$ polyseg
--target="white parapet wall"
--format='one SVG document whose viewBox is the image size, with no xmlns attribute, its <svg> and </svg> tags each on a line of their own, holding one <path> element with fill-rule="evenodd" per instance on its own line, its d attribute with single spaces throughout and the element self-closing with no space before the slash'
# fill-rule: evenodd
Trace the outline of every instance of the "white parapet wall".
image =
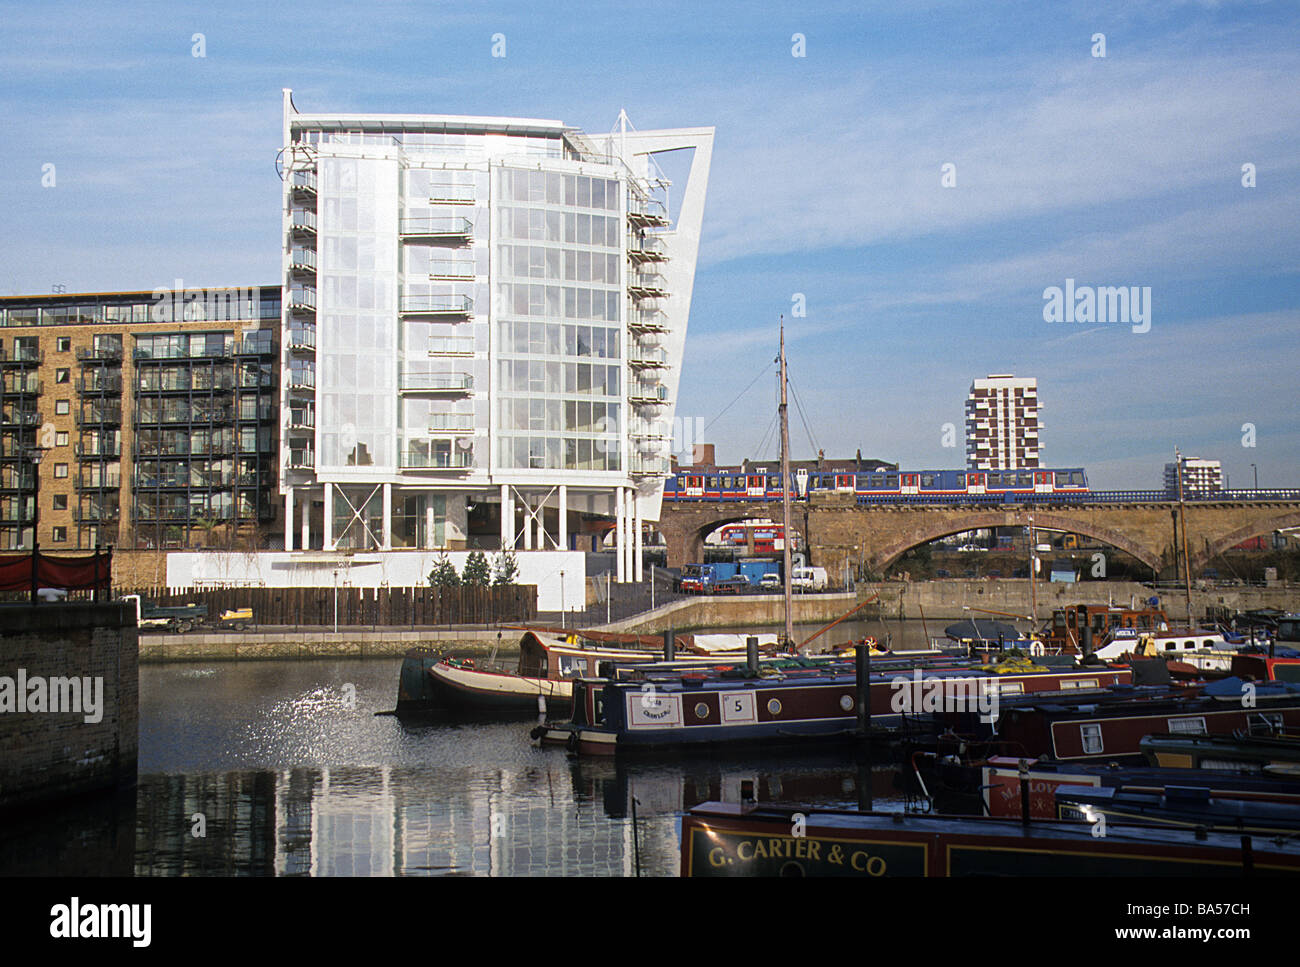
<svg viewBox="0 0 1300 967">
<path fill-rule="evenodd" d="M 167 584 L 170 589 L 261 586 L 268 587 L 392 587 L 427 586 L 427 576 L 441 556 L 441 551 L 276 552 L 247 553 L 219 551 L 177 552 L 167 554 Z M 582 610 L 585 605 L 585 553 L 576 551 L 515 551 L 519 585 L 536 585 L 538 611 Z M 447 551 L 447 558 L 462 574 L 470 551 Z M 496 560 L 495 552 L 485 552 L 490 565 Z"/>
</svg>

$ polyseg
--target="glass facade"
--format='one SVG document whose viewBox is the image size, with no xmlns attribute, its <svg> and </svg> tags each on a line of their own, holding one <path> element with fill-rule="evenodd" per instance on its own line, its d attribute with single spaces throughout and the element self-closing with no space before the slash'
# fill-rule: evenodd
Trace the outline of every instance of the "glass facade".
<svg viewBox="0 0 1300 967">
<path fill-rule="evenodd" d="M 503 166 L 495 171 L 495 299 L 497 379 L 497 465 L 502 469 L 621 470 L 624 381 L 623 280 L 621 191 L 619 180 Z"/>
</svg>

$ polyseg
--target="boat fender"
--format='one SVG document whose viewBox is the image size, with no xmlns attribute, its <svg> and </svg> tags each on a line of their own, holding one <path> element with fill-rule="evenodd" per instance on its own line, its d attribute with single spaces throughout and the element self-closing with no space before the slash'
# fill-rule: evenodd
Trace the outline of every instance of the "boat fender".
<svg viewBox="0 0 1300 967">
<path fill-rule="evenodd" d="M 571 732 L 566 742 L 566 747 L 568 751 L 576 753 L 578 750 L 579 740 L 578 733 L 576 731 Z"/>
</svg>

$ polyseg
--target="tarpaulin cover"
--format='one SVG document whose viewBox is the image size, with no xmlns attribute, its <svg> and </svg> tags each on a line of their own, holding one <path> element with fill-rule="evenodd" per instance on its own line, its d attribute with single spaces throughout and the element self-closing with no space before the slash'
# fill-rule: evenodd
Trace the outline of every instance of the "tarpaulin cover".
<svg viewBox="0 0 1300 967">
<path fill-rule="evenodd" d="M 55 588 L 69 590 L 109 589 L 111 584 L 111 554 L 94 554 L 82 556 L 54 556 L 38 552 L 35 575 L 37 588 Z M 32 554 L 0 554 L 0 591 L 30 591 L 33 583 L 33 569 Z"/>
</svg>

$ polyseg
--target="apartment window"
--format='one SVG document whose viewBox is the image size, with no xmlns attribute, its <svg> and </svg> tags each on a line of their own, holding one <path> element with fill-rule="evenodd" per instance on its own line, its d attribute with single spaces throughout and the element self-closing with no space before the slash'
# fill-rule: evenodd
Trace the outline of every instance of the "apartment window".
<svg viewBox="0 0 1300 967">
<path fill-rule="evenodd" d="M 55 411 L 56 415 L 66 415 L 70 413 L 70 400 L 57 400 L 55 406 Z"/>
<path fill-rule="evenodd" d="M 70 369 L 64 368 L 56 370 L 56 383 L 70 383 Z"/>
<path fill-rule="evenodd" d="M 66 464 L 55 464 L 54 469 L 54 477 L 57 479 L 67 478 L 69 475 L 69 465 L 65 463 Z"/>
<path fill-rule="evenodd" d="M 68 508 L 68 496 L 65 494 L 57 494 L 52 496 L 52 509 L 56 511 L 66 511 Z"/>
<path fill-rule="evenodd" d="M 56 348 L 58 352 L 68 352 L 71 348 L 71 338 L 65 336 L 56 338 Z M 61 372 L 67 372 L 66 370 Z M 58 380 L 61 382 L 64 380 Z"/>
<path fill-rule="evenodd" d="M 56 434 L 56 446 L 67 446 L 69 442 L 69 435 L 67 431 L 58 431 Z"/>
<path fill-rule="evenodd" d="M 56 526 L 52 528 L 52 538 L 53 542 L 65 542 L 67 539 L 67 528 L 65 527 Z"/>
</svg>

